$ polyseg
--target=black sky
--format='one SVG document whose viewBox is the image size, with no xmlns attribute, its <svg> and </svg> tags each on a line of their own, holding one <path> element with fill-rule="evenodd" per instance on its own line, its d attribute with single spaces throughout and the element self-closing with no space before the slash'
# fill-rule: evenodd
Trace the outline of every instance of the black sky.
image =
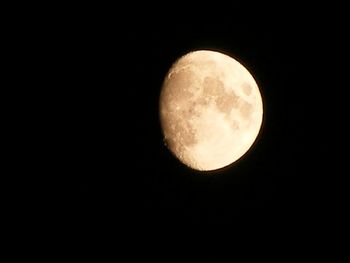
<svg viewBox="0 0 350 263">
<path fill-rule="evenodd" d="M 194 9 L 177 10 L 166 8 L 162 11 L 143 12 L 140 6 L 139 13 L 127 11 L 124 17 L 108 12 L 89 13 L 71 17 L 68 23 L 55 25 L 62 37 L 55 40 L 57 60 L 62 64 L 60 81 L 67 83 L 60 96 L 63 105 L 57 113 L 63 123 L 59 145 L 66 153 L 60 157 L 61 180 L 65 186 L 58 203 L 73 217 L 112 221 L 121 219 L 144 226 L 158 224 L 167 225 L 207 223 L 220 224 L 232 224 L 241 219 L 288 223 L 296 221 L 312 220 L 324 213 L 327 188 L 326 178 L 322 176 L 323 171 L 327 172 L 326 157 L 330 144 L 323 136 L 329 131 L 323 120 L 328 118 L 323 102 L 328 98 L 326 90 L 329 85 L 327 71 L 323 66 L 330 57 L 319 54 L 325 51 L 332 30 L 326 28 L 323 17 L 311 8 L 258 6 L 248 13 L 249 6 L 231 4 L 223 6 L 205 7 L 194 15 Z M 174 158 L 163 144 L 158 115 L 158 100 L 163 78 L 173 62 L 185 53 L 200 49 L 217 50 L 233 56 L 246 66 L 253 74 L 261 90 L 264 102 L 264 124 L 258 139 L 249 153 L 234 165 L 212 174 L 203 175 L 186 167 Z"/>
</svg>

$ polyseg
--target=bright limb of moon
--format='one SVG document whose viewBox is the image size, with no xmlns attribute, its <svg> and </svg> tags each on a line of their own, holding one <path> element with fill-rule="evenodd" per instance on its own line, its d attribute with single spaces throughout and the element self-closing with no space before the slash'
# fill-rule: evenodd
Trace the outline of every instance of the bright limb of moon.
<svg viewBox="0 0 350 263">
<path fill-rule="evenodd" d="M 250 149 L 257 137 L 261 127 L 263 115 L 263 106 L 261 94 L 255 80 L 246 68 L 234 59 L 221 53 L 207 50 L 201 50 L 186 54 L 176 61 L 171 67 L 164 80 L 160 96 L 160 120 L 165 143 L 169 149 L 181 162 L 190 167 L 197 170 L 207 171 L 222 168 L 238 160 Z"/>
</svg>

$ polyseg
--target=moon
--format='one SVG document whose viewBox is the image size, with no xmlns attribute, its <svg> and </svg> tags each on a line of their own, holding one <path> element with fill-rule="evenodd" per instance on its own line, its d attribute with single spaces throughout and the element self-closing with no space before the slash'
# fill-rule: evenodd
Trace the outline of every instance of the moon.
<svg viewBox="0 0 350 263">
<path fill-rule="evenodd" d="M 254 78 L 246 68 L 236 60 L 229 56 L 215 51 L 205 50 L 199 50 L 187 54 L 179 58 L 171 67 L 165 77 L 160 94 L 159 107 L 161 128 L 166 146 L 182 163 L 195 170 L 206 171 L 220 169 L 233 163 L 239 159 L 250 149 L 257 137 L 261 128 L 263 116 L 263 104 L 261 94 Z"/>
</svg>

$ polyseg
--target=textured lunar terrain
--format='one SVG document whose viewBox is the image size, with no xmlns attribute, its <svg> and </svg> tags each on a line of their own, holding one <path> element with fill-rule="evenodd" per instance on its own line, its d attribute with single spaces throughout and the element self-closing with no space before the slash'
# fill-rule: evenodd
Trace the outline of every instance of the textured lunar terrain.
<svg viewBox="0 0 350 263">
<path fill-rule="evenodd" d="M 249 72 L 238 62 L 232 58 L 221 53 L 210 51 L 196 51 L 183 56 L 173 64 L 165 78 L 160 97 L 160 117 L 165 143 L 172 153 L 186 165 L 197 170 L 215 170 L 231 164 L 242 156 L 251 146 L 255 140 L 261 127 L 263 110 L 262 101 L 258 86 Z"/>
</svg>

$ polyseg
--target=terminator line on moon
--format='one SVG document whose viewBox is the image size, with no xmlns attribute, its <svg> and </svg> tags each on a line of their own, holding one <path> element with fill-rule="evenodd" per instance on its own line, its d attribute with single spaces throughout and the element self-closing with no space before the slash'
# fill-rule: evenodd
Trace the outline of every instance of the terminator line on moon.
<svg viewBox="0 0 350 263">
<path fill-rule="evenodd" d="M 236 161 L 247 152 L 254 142 L 261 127 L 263 115 L 263 106 L 260 91 L 253 77 L 244 66 L 234 59 L 221 53 L 207 50 L 201 50 L 186 54 L 174 63 L 165 77 L 160 96 L 160 119 L 165 143 L 170 150 L 182 163 L 196 170 L 207 171 L 222 168 Z"/>
</svg>

